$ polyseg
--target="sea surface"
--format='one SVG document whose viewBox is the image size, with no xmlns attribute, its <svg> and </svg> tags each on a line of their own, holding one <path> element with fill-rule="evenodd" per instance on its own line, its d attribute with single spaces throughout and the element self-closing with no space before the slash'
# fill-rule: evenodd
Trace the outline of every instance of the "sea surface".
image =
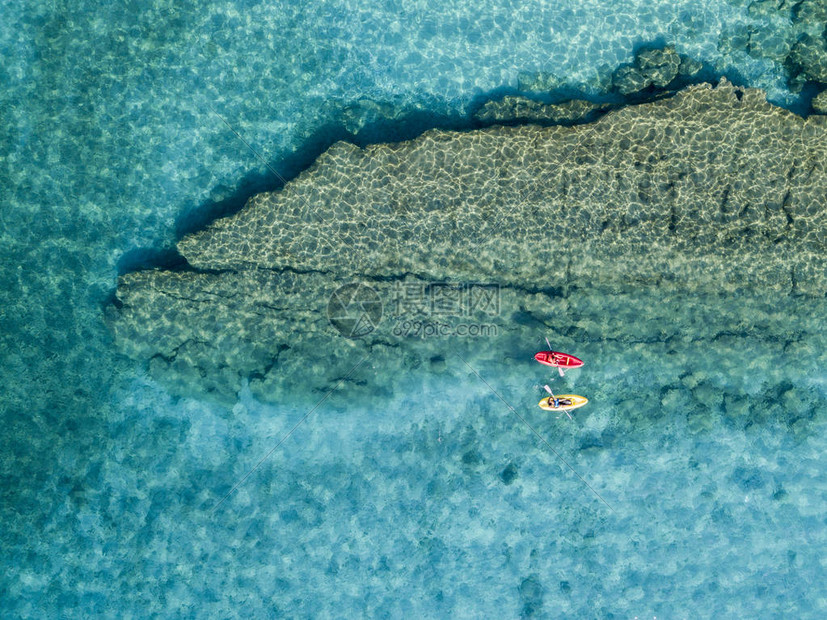
<svg viewBox="0 0 827 620">
<path fill-rule="evenodd" d="M 684 308 L 697 301 L 648 291 L 625 306 L 611 295 L 566 300 L 559 323 L 581 331 L 527 330 L 496 336 L 433 338 L 434 363 L 391 378 L 369 359 L 360 364 L 359 377 L 379 393 L 363 402 L 308 393 L 300 383 L 279 405 L 258 403 L 246 383 L 232 404 L 174 392 L 149 378 L 146 360 L 128 358 L 116 347 L 103 319 L 122 272 L 175 262 L 174 244 L 182 235 L 239 209 L 252 193 L 280 188 L 338 139 L 367 143 L 410 138 L 431 127 L 467 129 L 480 103 L 540 80 L 550 92 L 614 101 L 610 75 L 642 46 L 669 46 L 740 85 L 765 89 L 771 102 L 801 112 L 802 94 L 791 90 L 783 60 L 795 27 L 761 3 L 644 1 L 182 2 L 178 1 L 0 3 L 0 422 L 0 617 L 415 617 L 818 618 L 827 616 L 827 384 L 823 301 L 778 296 L 771 326 L 755 326 L 742 342 L 728 337 L 676 358 L 658 338 L 615 339 L 614 328 L 645 320 L 629 308 Z M 592 402 L 571 420 L 545 415 L 536 406 L 544 384 L 588 395 Z M 589 363 L 556 379 L 530 359 L 546 338 Z M 691 344 L 693 332 L 710 330 L 716 317 L 675 311 Z M 730 316 L 766 301 L 724 295 L 715 301 Z M 744 397 L 733 403 L 717 394 L 733 385 Z M 319 351 L 307 351 L 308 372 L 323 360 Z M 761 54 L 749 29 L 765 34 Z M 802 334 L 778 343 L 775 333 Z M 462 360 L 472 350 L 473 369 Z"/>
</svg>

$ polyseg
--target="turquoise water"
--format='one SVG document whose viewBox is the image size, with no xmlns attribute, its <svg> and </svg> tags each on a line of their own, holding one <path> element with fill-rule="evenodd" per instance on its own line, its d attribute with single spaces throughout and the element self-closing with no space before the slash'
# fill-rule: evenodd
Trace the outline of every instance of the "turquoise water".
<svg viewBox="0 0 827 620">
<path fill-rule="evenodd" d="M 410 136 L 430 126 L 467 127 L 475 105 L 493 94 L 518 90 L 539 74 L 556 88 L 601 98 L 617 65 L 631 61 L 639 44 L 664 43 L 745 85 L 764 88 L 774 102 L 796 108 L 783 54 L 806 26 L 747 3 L 382 3 L 134 3 L 125 8 L 83 1 L 24 7 L 3 3 L 0 125 L 2 416 L 2 606 L 7 617 L 107 616 L 494 617 L 498 616 L 821 617 L 827 604 L 817 584 L 825 582 L 825 399 L 823 303 L 779 298 L 773 324 L 758 326 L 746 342 L 728 340 L 744 300 L 734 297 L 705 301 L 706 320 L 714 326 L 715 307 L 728 309 L 716 333 L 691 314 L 678 314 L 677 333 L 687 333 L 683 354 L 673 355 L 668 344 L 636 333 L 634 308 L 598 291 L 565 314 L 496 338 L 431 343 L 435 361 L 387 378 L 387 368 L 368 359 L 356 372 L 378 394 L 324 402 L 212 513 L 212 508 L 304 417 L 321 396 L 298 383 L 279 405 L 259 403 L 246 386 L 232 403 L 218 403 L 150 381 L 144 360 L 129 359 L 116 349 L 102 319 L 119 275 L 214 215 L 234 211 L 252 192 L 282 184 L 253 151 L 290 179 L 335 140 L 380 141 Z M 530 359 L 546 334 L 589 363 L 553 385 L 588 394 L 593 402 L 571 423 L 538 415 L 539 385 L 550 378 Z M 612 507 L 608 509 L 457 357 L 473 352 L 475 368 Z M 653 293 L 636 304 L 687 304 Z M 621 324 L 601 319 L 601 310 L 621 317 Z"/>
</svg>

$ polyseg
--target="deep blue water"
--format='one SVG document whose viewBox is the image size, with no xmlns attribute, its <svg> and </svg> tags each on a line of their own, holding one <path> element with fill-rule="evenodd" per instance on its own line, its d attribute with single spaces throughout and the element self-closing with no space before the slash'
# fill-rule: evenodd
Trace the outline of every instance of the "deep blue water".
<svg viewBox="0 0 827 620">
<path fill-rule="evenodd" d="M 254 616 L 259 617 L 560 617 L 822 617 L 827 611 L 825 553 L 825 392 L 823 336 L 804 346 L 796 387 L 805 390 L 809 424 L 800 432 L 776 409 L 750 429 L 714 416 L 699 424 L 686 415 L 681 395 L 662 395 L 632 412 L 619 408 L 613 390 L 627 392 L 681 378 L 681 368 L 651 369 L 607 339 L 586 353 L 607 362 L 571 375 L 568 386 L 609 403 L 565 426 L 534 417 L 547 440 L 615 509 L 609 510 L 447 350 L 445 368 L 419 370 L 401 381 L 405 389 L 367 402 L 325 403 L 213 513 L 209 509 L 307 413 L 307 397 L 297 385 L 295 401 L 263 406 L 243 389 L 233 407 L 177 396 L 147 378 L 144 362 L 119 354 L 102 320 L 120 269 L 139 266 L 173 245 L 180 233 L 239 207 L 252 192 L 281 186 L 280 176 L 290 179 L 335 140 L 375 141 L 410 136 L 430 126 L 467 127 L 475 105 L 493 93 L 517 90 L 522 74 L 554 73 L 559 89 L 601 98 L 612 71 L 643 44 L 664 43 L 747 86 L 764 88 L 775 103 L 796 107 L 782 62 L 746 49 L 745 26 L 763 24 L 768 49 L 788 47 L 794 28 L 784 17 L 764 15 L 739 2 L 312 2 L 155 2 L 116 4 L 92 2 L 2 3 L 0 85 L 0 306 L 2 466 L 0 613 L 6 617 Z M 761 341 L 727 356 L 744 394 L 762 398 L 790 380 L 784 351 Z M 534 408 L 539 379 L 524 377 L 528 366 L 504 366 L 498 348 L 529 357 L 542 341 L 486 341 L 491 361 L 478 369 L 512 404 Z M 730 380 L 699 359 L 685 385 Z M 648 423 L 615 425 L 612 418 L 624 412 Z M 519 475 L 508 485 L 503 473 L 512 463 Z M 382 367 L 363 369 L 381 385 Z"/>
</svg>

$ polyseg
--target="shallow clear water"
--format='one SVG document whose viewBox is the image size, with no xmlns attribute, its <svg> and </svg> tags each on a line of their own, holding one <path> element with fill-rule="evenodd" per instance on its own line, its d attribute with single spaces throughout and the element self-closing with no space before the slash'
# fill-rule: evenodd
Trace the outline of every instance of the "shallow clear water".
<svg viewBox="0 0 827 620">
<path fill-rule="evenodd" d="M 792 25 L 736 2 L 491 3 L 171 3 L 155 1 L 122 7 L 90 1 L 22 7 L 4 2 L 0 30 L 0 211 L 2 391 L 2 606 L 8 617 L 181 615 L 480 617 L 504 616 L 821 617 L 827 604 L 817 584 L 825 582 L 825 446 L 824 303 L 778 298 L 774 325 L 759 327 L 746 342 L 705 338 L 715 331 L 680 313 L 688 337 L 676 356 L 673 343 L 634 338 L 635 309 L 597 290 L 563 317 L 482 340 L 439 339 L 426 345 L 438 361 L 386 376 L 391 367 L 367 359 L 355 378 L 378 389 L 323 402 L 272 454 L 272 450 L 322 396 L 294 382 L 291 397 L 276 405 L 258 403 L 247 388 L 229 406 L 176 394 L 146 378 L 145 360 L 130 360 L 116 350 L 102 318 L 121 268 L 141 263 L 140 248 L 165 248 L 211 213 L 233 210 L 251 192 L 281 184 L 253 151 L 290 178 L 335 139 L 383 140 L 409 136 L 429 126 L 465 126 L 475 103 L 498 89 L 516 89 L 523 74 L 552 73 L 556 85 L 599 97 L 616 65 L 632 60 L 636 45 L 662 41 L 786 105 L 795 105 L 782 64 L 743 46 L 743 26 L 760 23 L 790 39 Z M 571 421 L 550 419 L 535 408 L 548 375 L 530 359 L 545 334 L 590 363 L 553 384 L 589 395 L 593 402 Z M 611 506 L 603 504 L 456 355 L 458 351 Z M 748 307 L 739 297 L 706 300 L 705 314 Z M 211 508 L 268 454 L 268 458 L 217 508 Z M 639 307 L 671 303 L 654 292 Z M 616 339 L 617 320 L 628 334 Z"/>
</svg>

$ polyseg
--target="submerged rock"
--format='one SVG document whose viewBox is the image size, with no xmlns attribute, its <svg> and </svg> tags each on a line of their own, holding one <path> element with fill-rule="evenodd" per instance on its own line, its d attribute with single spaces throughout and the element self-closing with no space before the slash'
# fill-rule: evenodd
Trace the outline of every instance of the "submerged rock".
<svg viewBox="0 0 827 620">
<path fill-rule="evenodd" d="M 823 114 L 827 114 L 827 91 L 824 91 L 812 99 L 812 105 L 813 109 L 816 113 Z"/>
<path fill-rule="evenodd" d="M 788 86 L 793 93 L 800 93 L 808 82 L 827 83 L 827 0 L 798 0 L 791 2 L 780 0 L 758 0 L 747 3 L 751 19 L 747 22 L 733 23 L 721 29 L 718 41 L 718 49 L 724 56 L 746 53 L 756 58 L 770 61 L 784 67 L 788 74 Z"/>
<path fill-rule="evenodd" d="M 748 9 L 749 14 L 754 17 L 773 17 L 779 13 L 779 9 L 783 6 L 788 12 L 789 8 L 786 2 L 777 0 L 755 0 L 749 4 Z"/>
<path fill-rule="evenodd" d="M 615 283 L 668 281 L 693 288 L 767 286 L 789 291 L 793 269 L 799 290 L 819 294 L 825 290 L 823 263 L 827 133 L 822 117 L 803 119 L 767 103 L 762 91 L 737 89 L 724 80 L 716 89 L 705 84 L 687 89 L 673 98 L 618 110 L 589 125 L 496 127 L 470 132 L 431 131 L 412 141 L 359 148 L 346 142 L 334 145 L 308 170 L 280 191 L 255 195 L 241 212 L 181 240 L 177 248 L 194 268 L 202 270 L 289 270 L 339 277 L 393 278 L 412 273 L 430 280 L 482 281 L 550 288 L 576 277 Z M 565 230 L 567 244 L 548 245 L 548 230 Z"/>
<path fill-rule="evenodd" d="M 538 574 L 532 574 L 522 580 L 519 590 L 522 604 L 521 614 L 521 618 L 530 618 L 542 614 L 545 594 L 545 588 L 540 581 Z"/>
<path fill-rule="evenodd" d="M 789 72 L 789 87 L 796 93 L 808 82 L 816 81 L 827 85 L 827 0 L 801 0 L 792 5 L 791 19 L 796 38 L 790 53 L 785 62 L 785 66 Z M 779 3 L 778 15 L 785 21 L 790 7 L 789 3 Z"/>
<path fill-rule="evenodd" d="M 186 392 L 194 389 L 230 401 L 247 380 L 253 395 L 272 402 L 290 394 L 290 377 L 315 385 L 308 398 L 316 398 L 341 381 L 359 399 L 378 392 L 365 368 L 350 374 L 359 357 L 370 351 L 371 366 L 390 372 L 418 369 L 446 351 L 384 327 L 360 331 L 358 340 L 341 338 L 328 321 L 331 293 L 354 278 L 369 284 L 385 304 L 385 315 L 406 316 L 399 298 L 418 290 L 433 312 L 457 301 L 448 294 L 434 295 L 438 283 L 479 283 L 496 289 L 496 304 L 454 307 L 465 323 L 493 325 L 507 347 L 553 322 L 559 332 L 582 343 L 606 338 L 656 343 L 681 341 L 684 325 L 695 325 L 694 338 L 714 338 L 740 327 L 744 311 L 778 343 L 820 330 L 821 305 L 791 326 L 777 325 L 775 304 L 763 300 L 791 293 L 822 304 L 827 288 L 827 119 L 817 115 L 804 119 L 767 103 L 761 91 L 735 88 L 723 79 L 717 88 L 699 84 L 666 99 L 609 112 L 595 123 L 571 126 L 498 126 L 470 132 L 431 131 L 410 142 L 359 147 L 339 142 L 281 191 L 254 195 L 242 211 L 180 241 L 178 248 L 192 269 L 181 271 L 144 271 L 122 275 L 108 318 L 118 342 L 133 357 L 148 360 L 151 373 Z M 743 295 L 736 307 L 725 309 L 714 305 L 720 294 Z M 685 301 L 668 308 L 656 301 L 675 294 Z M 416 330 L 415 321 L 388 323 L 383 323 Z"/>
<path fill-rule="evenodd" d="M 823 0 L 801 0 L 794 4 L 793 13 L 797 22 L 817 27 L 824 27 L 827 23 L 827 1 Z M 780 5 L 784 5 L 787 3 L 781 2 Z"/>
<path fill-rule="evenodd" d="M 512 461 L 500 472 L 499 476 L 502 481 L 505 485 L 510 485 L 517 478 L 519 474 L 519 470 L 515 463 Z"/>
<path fill-rule="evenodd" d="M 634 64 L 621 67 L 616 70 L 613 76 L 613 87 L 620 93 L 626 95 L 641 91 L 651 86 L 661 89 L 665 87 L 677 77 L 682 64 L 682 58 L 673 48 L 667 47 L 662 49 L 644 50 L 637 54 Z M 690 70 L 690 75 L 697 71 L 691 71 L 688 64 L 684 66 L 684 71 Z"/>
<path fill-rule="evenodd" d="M 701 62 L 688 57 L 682 57 L 679 69 L 679 75 L 689 77 L 695 76 L 704 66 Z"/>
<path fill-rule="evenodd" d="M 475 115 L 476 119 L 484 123 L 496 123 L 520 121 L 525 122 L 541 122 L 559 124 L 568 124 L 588 120 L 598 114 L 609 110 L 612 106 L 608 104 L 602 104 L 581 100 L 571 100 L 556 104 L 548 104 L 520 96 L 506 96 L 500 100 L 487 102 Z"/>
<path fill-rule="evenodd" d="M 378 103 L 369 99 L 360 99 L 340 110 L 336 115 L 346 130 L 352 134 L 357 134 L 367 126 L 373 123 L 401 120 L 410 110 L 402 109 L 387 103 Z"/>
<path fill-rule="evenodd" d="M 678 74 L 678 70 L 681 64 L 681 58 L 673 48 L 667 47 L 663 49 L 647 50 L 640 53 L 637 59 L 637 64 L 640 70 L 655 87 L 660 88 L 666 87 Z"/>
<path fill-rule="evenodd" d="M 613 75 L 613 87 L 621 94 L 626 95 L 641 91 L 652 83 L 636 66 L 630 66 L 619 67 Z"/>
<path fill-rule="evenodd" d="M 565 80 L 551 73 L 545 72 L 528 73 L 523 72 L 518 75 L 518 89 L 525 92 L 549 92 L 558 89 L 566 84 Z"/>
<path fill-rule="evenodd" d="M 793 75 L 800 79 L 827 83 L 827 39 L 823 36 L 813 36 L 805 33 L 792 48 L 787 60 L 789 68 Z"/>
<path fill-rule="evenodd" d="M 754 29 L 750 31 L 747 49 L 750 55 L 759 58 L 768 58 L 778 62 L 784 62 L 790 52 L 791 44 L 787 39 L 784 33 L 769 27 L 763 27 Z"/>
</svg>

